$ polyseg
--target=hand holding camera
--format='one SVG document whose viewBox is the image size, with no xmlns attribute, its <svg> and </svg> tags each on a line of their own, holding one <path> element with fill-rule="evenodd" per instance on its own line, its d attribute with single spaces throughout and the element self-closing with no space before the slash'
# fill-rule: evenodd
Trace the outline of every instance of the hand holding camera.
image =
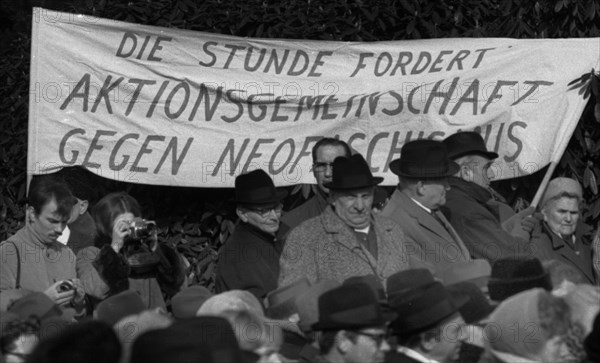
<svg viewBox="0 0 600 363">
<path fill-rule="evenodd" d="M 75 295 L 75 289 L 72 280 L 62 280 L 56 282 L 43 292 L 56 304 L 60 306 L 66 305 L 72 301 Z"/>
</svg>

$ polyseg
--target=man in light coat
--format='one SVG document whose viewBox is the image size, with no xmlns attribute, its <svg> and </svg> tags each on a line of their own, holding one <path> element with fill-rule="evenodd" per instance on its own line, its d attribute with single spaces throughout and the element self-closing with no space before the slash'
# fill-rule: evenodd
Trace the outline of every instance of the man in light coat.
<svg viewBox="0 0 600 363">
<path fill-rule="evenodd" d="M 438 270 L 446 269 L 455 262 L 471 261 L 470 254 L 461 238 L 439 210 L 445 203 L 446 192 L 449 188 L 447 178 L 458 171 L 458 165 L 448 159 L 447 151 L 442 142 L 430 140 L 417 140 L 407 143 L 402 149 L 401 158 L 390 162 L 390 168 L 393 173 L 399 176 L 398 188 L 393 193 L 382 214 L 399 224 L 404 232 L 408 241 L 419 245 L 423 253 L 422 259 L 430 263 Z"/>
<path fill-rule="evenodd" d="M 400 270 L 408 269 L 412 265 L 423 266 L 418 259 L 421 254 L 417 246 L 405 244 L 405 237 L 400 227 L 388 219 L 373 213 L 371 209 L 375 185 L 381 183 L 383 179 L 372 175 L 369 166 L 359 153 L 348 158 L 340 157 L 334 160 L 332 181 L 324 185 L 329 188 L 332 202 L 322 214 L 306 221 L 291 231 L 284 248 L 280 262 L 279 286 L 285 286 L 305 276 L 312 282 L 327 279 L 341 281 L 352 276 L 373 274 L 382 279 Z"/>
</svg>

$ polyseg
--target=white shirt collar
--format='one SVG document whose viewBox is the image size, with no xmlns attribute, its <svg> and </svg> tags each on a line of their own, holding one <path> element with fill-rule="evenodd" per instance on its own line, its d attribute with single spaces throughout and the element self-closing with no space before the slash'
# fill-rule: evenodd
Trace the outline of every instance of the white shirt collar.
<svg viewBox="0 0 600 363">
<path fill-rule="evenodd" d="M 413 198 L 411 197 L 409 198 L 413 201 L 419 206 L 425 210 L 430 214 L 432 213 L 432 210 Z"/>
<path fill-rule="evenodd" d="M 424 356 L 419 352 L 406 347 L 400 346 L 397 347 L 397 352 L 405 355 L 419 362 L 426 363 L 441 363 L 437 361 Z"/>
</svg>

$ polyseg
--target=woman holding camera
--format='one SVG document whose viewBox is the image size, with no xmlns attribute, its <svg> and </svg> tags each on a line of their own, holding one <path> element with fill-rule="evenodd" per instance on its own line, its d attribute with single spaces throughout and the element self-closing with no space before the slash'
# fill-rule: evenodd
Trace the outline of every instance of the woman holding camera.
<svg viewBox="0 0 600 363">
<path fill-rule="evenodd" d="M 138 292 L 148 308 L 165 307 L 162 290 L 171 295 L 178 291 L 185 279 L 181 258 L 176 251 L 168 246 L 157 243 L 155 224 L 141 219 L 141 209 L 137 201 L 125 192 L 117 192 L 106 195 L 92 208 L 92 215 L 96 225 L 95 247 L 88 247 L 80 251 L 77 256 L 77 272 L 81 277 L 87 294 L 98 301 L 128 289 Z"/>
</svg>

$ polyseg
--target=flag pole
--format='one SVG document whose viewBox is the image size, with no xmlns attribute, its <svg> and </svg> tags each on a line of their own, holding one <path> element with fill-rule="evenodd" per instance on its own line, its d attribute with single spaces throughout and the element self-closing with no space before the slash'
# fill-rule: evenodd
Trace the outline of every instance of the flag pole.
<svg viewBox="0 0 600 363">
<path fill-rule="evenodd" d="M 530 205 L 531 206 L 535 208 L 537 207 L 544 193 L 552 175 L 558 164 L 558 162 L 556 161 L 552 161 L 549 165 L 549 166 L 539 187 Z"/>
</svg>

